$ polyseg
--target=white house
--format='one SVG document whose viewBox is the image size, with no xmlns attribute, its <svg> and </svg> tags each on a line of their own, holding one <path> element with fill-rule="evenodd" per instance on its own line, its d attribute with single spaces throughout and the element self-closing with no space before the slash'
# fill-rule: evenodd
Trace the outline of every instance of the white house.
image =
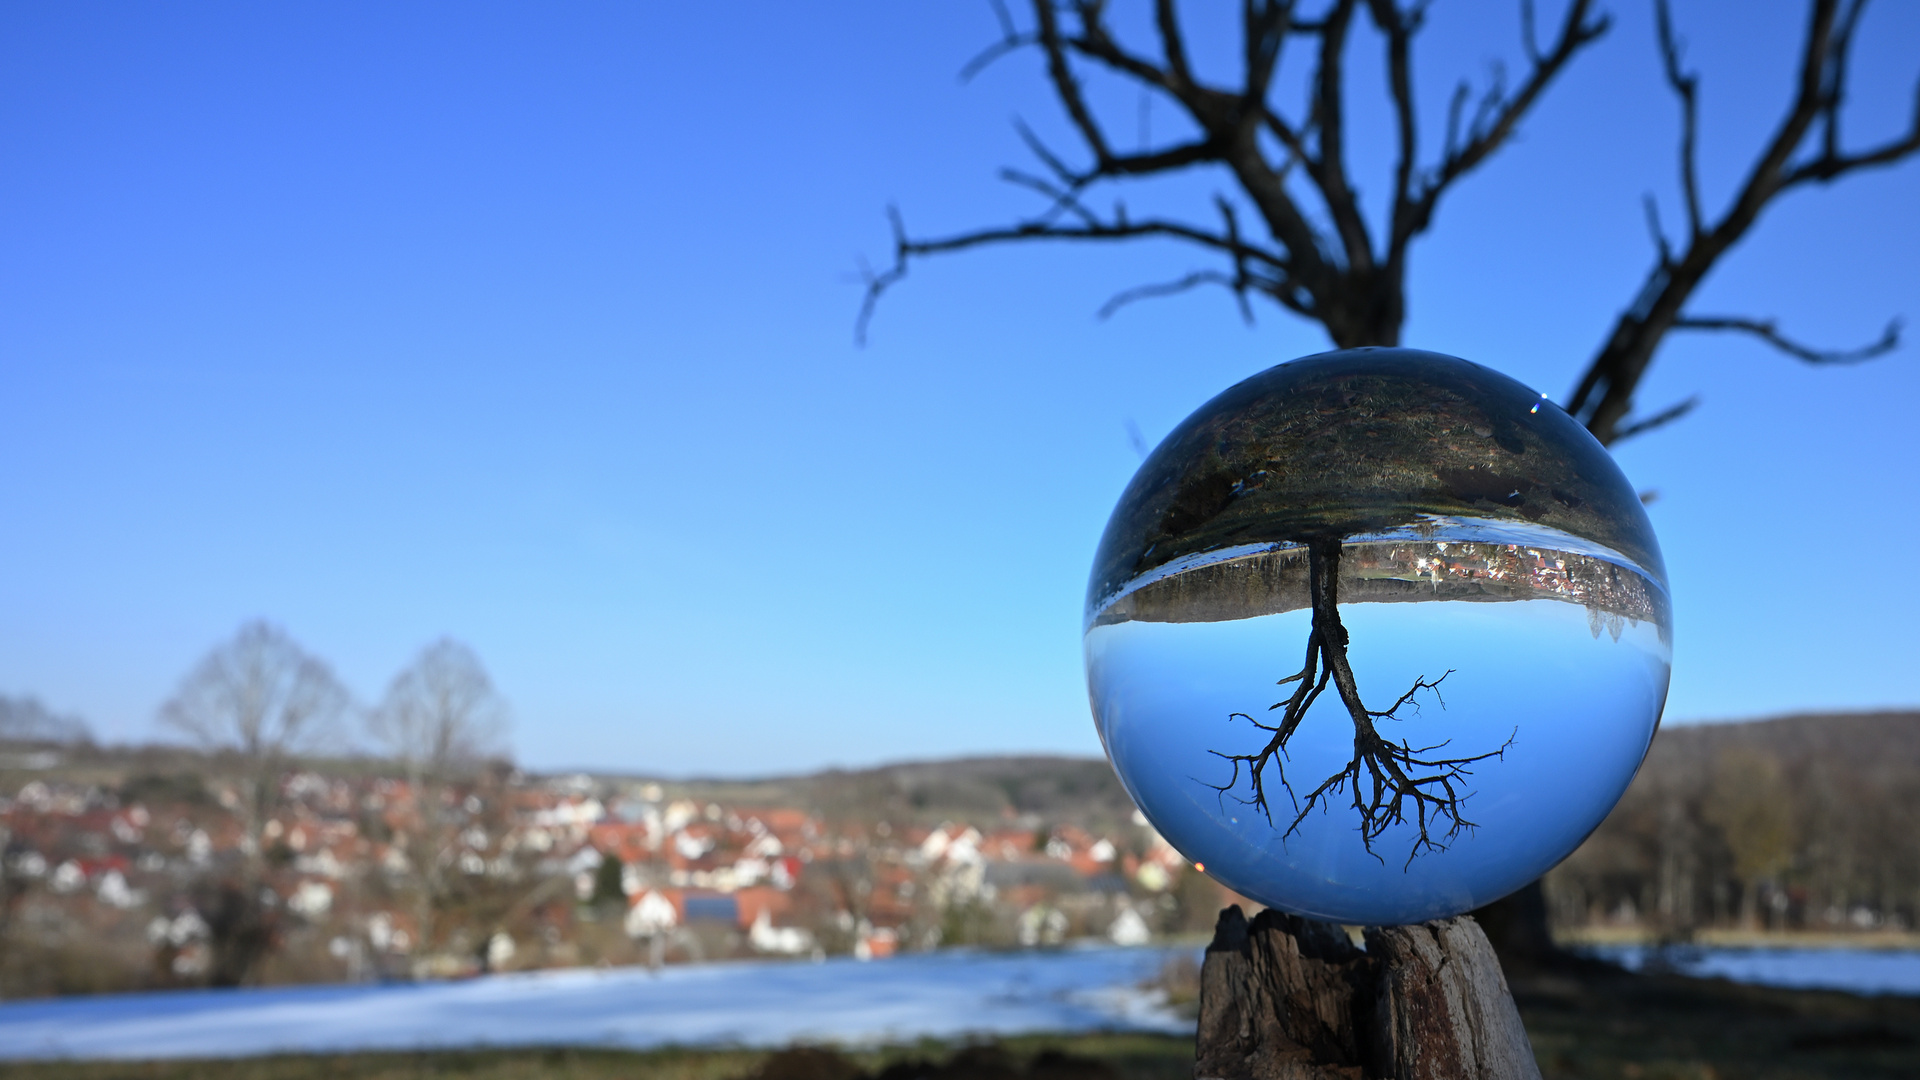
<svg viewBox="0 0 1920 1080">
<path fill-rule="evenodd" d="M 632 903 L 625 919 L 624 928 L 628 936 L 637 938 L 651 936 L 672 928 L 678 924 L 678 914 L 672 902 L 655 890 L 648 890 Z"/>
</svg>

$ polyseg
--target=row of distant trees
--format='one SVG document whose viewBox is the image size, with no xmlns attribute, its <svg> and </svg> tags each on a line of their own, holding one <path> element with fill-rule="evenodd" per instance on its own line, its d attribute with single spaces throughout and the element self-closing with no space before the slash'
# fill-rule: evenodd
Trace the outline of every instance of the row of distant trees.
<svg viewBox="0 0 1920 1080">
<path fill-rule="evenodd" d="M 404 771 L 417 821 L 401 838 L 414 878 L 414 911 L 421 943 L 431 942 L 435 917 L 460 883 L 446 869 L 465 818 L 446 798 L 452 786 L 469 780 L 502 752 L 508 709 L 476 653 L 465 645 L 446 637 L 427 646 L 391 681 L 379 703 L 363 709 L 325 661 L 305 650 L 279 626 L 255 620 L 211 651 L 193 667 L 160 711 L 161 723 L 227 759 L 240 794 L 234 809 L 243 833 L 237 859 L 225 867 L 207 918 L 214 928 L 211 980 L 216 985 L 241 983 L 272 945 L 271 913 L 262 901 L 273 848 L 265 832 L 282 799 L 281 779 L 302 757 L 339 751 L 347 742 L 356 715 L 368 736 Z"/>
<path fill-rule="evenodd" d="M 1664 729 L 1627 795 L 1592 838 L 1548 878 L 1548 895 L 1560 927 L 1619 921 L 1678 940 L 1706 927 L 1835 930 L 1910 929 L 1920 924 L 1920 777 L 1911 766 L 1920 756 L 1920 713 L 1786 718 L 1774 721 Z"/>
<path fill-rule="evenodd" d="M 517 898 L 491 896 L 492 883 L 455 870 L 462 832 L 478 825 L 497 835 L 507 809 L 496 788 L 505 779 L 508 708 L 477 654 L 461 642 L 443 638 L 424 647 L 371 704 L 360 703 L 328 664 L 270 622 L 254 620 L 195 662 L 159 710 L 160 724 L 196 744 L 219 782 L 209 786 L 198 776 L 135 775 L 122 789 L 166 787 L 162 800 L 193 807 L 217 793 L 226 818 L 217 849 L 207 858 L 180 861 L 161 907 L 187 903 L 206 924 L 208 982 L 233 986 L 251 979 L 286 936 L 286 914 L 271 887 L 295 855 L 286 840 L 290 776 L 322 759 L 344 757 L 369 743 L 388 762 L 380 771 L 406 780 L 406 793 L 390 828 L 386 808 L 360 822 L 404 855 L 404 866 L 388 862 L 382 873 L 354 882 L 349 891 L 375 890 L 383 903 L 410 911 L 417 954 L 428 955 L 448 935 L 460 936 L 462 917 L 503 918 Z M 52 709 L 30 696 L 0 696 L 0 741 L 20 746 L 87 748 L 93 739 L 84 720 Z M 0 959 L 13 950 L 11 915 L 34 886 L 33 873 L 16 872 L 19 840 L 0 827 L 7 865 L 0 875 Z M 46 857 L 62 858 L 57 840 Z"/>
<path fill-rule="evenodd" d="M 277 625 L 254 620 L 200 659 L 159 712 L 161 723 L 212 750 L 227 751 L 277 769 L 298 757 L 338 751 L 348 742 L 350 721 L 357 713 L 375 744 L 406 768 L 409 778 L 468 770 L 502 751 L 508 710 L 478 656 L 464 644 L 446 637 L 427 646 L 390 682 L 380 702 L 363 709 L 325 661 L 308 652 Z"/>
</svg>

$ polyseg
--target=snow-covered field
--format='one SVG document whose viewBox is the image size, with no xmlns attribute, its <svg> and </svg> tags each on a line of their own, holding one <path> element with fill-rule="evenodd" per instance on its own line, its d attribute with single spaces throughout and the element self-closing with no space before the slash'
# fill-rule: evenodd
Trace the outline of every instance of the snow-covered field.
<svg viewBox="0 0 1920 1080">
<path fill-rule="evenodd" d="M 1848 948 L 1707 948 L 1681 947 L 1662 950 L 1639 946 L 1592 948 L 1591 953 L 1637 971 L 1649 965 L 1663 966 L 1689 976 L 1728 979 L 1735 982 L 1800 989 L 1832 989 L 1861 994 L 1920 995 L 1920 952 L 1909 950 L 1883 950 Z"/>
<path fill-rule="evenodd" d="M 1185 1033 L 1193 1029 L 1140 985 L 1160 970 L 1169 950 L 1106 948 L 1003 954 L 958 951 L 906 956 L 874 963 L 734 963 L 645 969 L 579 970 L 496 976 L 451 983 L 138 994 L 0 1004 L 0 1059 L 214 1057 L 290 1052 L 561 1044 L 639 1048 L 673 1045 L 784 1045 L 798 1040 L 855 1044 L 1041 1031 L 1143 1030 Z M 1661 961 L 1687 974 L 1777 986 L 1920 995 L 1920 952 L 1853 949 L 1671 949 L 1660 961 L 1647 949 L 1615 948 L 1594 951 L 1634 968 Z"/>
<path fill-rule="evenodd" d="M 750 962 L 643 969 L 574 970 L 493 976 L 458 982 L 405 985 L 150 993 L 0 1004 L 0 1059 L 73 1057 L 138 1059 L 258 1055 L 266 1053 L 560 1044 L 639 1048 L 672 1045 L 783 1045 L 799 1040 L 856 1044 L 979 1034 L 1117 1029 L 1189 1032 L 1193 1027 L 1164 1008 L 1158 995 L 1140 989 L 1170 954 L 1164 949 L 1087 948 L 1053 952 L 998 954 L 957 951 L 905 956 L 879 962 L 770 963 Z"/>
</svg>

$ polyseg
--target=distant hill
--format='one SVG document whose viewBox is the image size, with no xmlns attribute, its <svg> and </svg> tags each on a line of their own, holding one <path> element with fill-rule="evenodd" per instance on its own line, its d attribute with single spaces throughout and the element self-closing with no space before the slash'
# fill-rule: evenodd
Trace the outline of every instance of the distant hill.
<svg viewBox="0 0 1920 1080">
<path fill-rule="evenodd" d="M 1662 799 L 1671 804 L 1684 791 L 1689 814 L 1713 816 L 1705 804 L 1722 761 L 1746 752 L 1778 765 L 1776 786 L 1801 817 L 1818 810 L 1826 828 L 1859 817 L 1884 823 L 1915 817 L 1910 835 L 1920 835 L 1920 710 L 1793 715 L 1741 722 L 1665 725 L 1621 806 L 1589 843 L 1588 848 L 1656 845 L 1658 829 L 1643 820 Z M 1010 755 L 922 761 L 751 779 L 657 779 L 635 774 L 596 774 L 594 781 L 621 790 L 658 782 L 666 796 L 733 806 L 797 806 L 828 818 L 928 824 L 960 819 L 982 824 L 1017 819 L 1036 824 L 1074 824 L 1100 833 L 1129 820 L 1135 807 L 1104 758 L 1038 755 Z M 53 771 L 113 787 L 195 775 L 219 775 L 227 763 L 183 747 L 97 747 L 83 744 L 69 748 Z M 308 764 L 322 772 L 379 771 L 379 761 L 347 758 Z M 32 773 L 0 760 L 0 785 L 22 783 Z M 1611 866 L 1642 859 L 1617 851 L 1606 860 Z M 49 730 L 37 714 L 30 725 L 35 734 Z M 1919 872 L 1908 895 L 1920 897 Z M 1696 823 L 1693 832 L 1713 832 L 1711 825 Z"/>
<path fill-rule="evenodd" d="M 962 820 L 984 826 L 1016 818 L 1032 825 L 1074 824 L 1098 833 L 1128 823 L 1135 807 L 1104 758 L 1026 755 L 897 763 L 862 769 L 833 769 L 810 774 L 743 779 L 654 779 L 641 774 L 590 774 L 594 787 L 630 793 L 657 782 L 667 798 L 685 798 L 733 807 L 793 807 L 807 810 L 829 820 L 858 820 L 930 825 Z M 35 778 L 96 785 L 130 799 L 148 793 L 199 791 L 204 781 L 231 773 L 239 764 L 226 753 L 209 754 L 191 747 L 166 744 L 138 746 L 69 743 L 46 752 L 48 727 L 34 720 L 31 739 L 0 733 L 0 794 L 8 794 Z M 387 771 L 392 766 L 369 756 L 302 760 L 299 766 L 325 775 L 354 776 Z M 566 782 L 567 773 L 529 775 L 532 782 Z"/>
<path fill-rule="evenodd" d="M 824 814 L 861 814 L 900 820 L 1036 815 L 1052 820 L 1081 815 L 1118 819 L 1132 814 L 1133 805 L 1105 759 L 1058 756 L 1006 756 L 935 760 L 749 780 L 704 779 L 659 781 L 668 792 L 691 798 L 737 804 L 800 805 Z M 1759 720 L 1663 726 L 1651 750 L 1642 775 L 1676 777 L 1701 771 L 1729 747 L 1748 747 L 1776 757 L 1788 775 L 1797 775 L 1813 765 L 1890 783 L 1901 777 L 1920 777 L 1920 710 L 1864 713 L 1799 714 Z"/>
<path fill-rule="evenodd" d="M 1795 764 L 1823 760 L 1876 776 L 1920 773 L 1920 710 L 1795 714 L 1757 720 L 1664 725 L 1649 756 L 1649 768 L 1697 765 L 1707 757 L 1729 747 L 1744 746 L 1774 753 L 1791 769 Z"/>
<path fill-rule="evenodd" d="M 1004 756 L 899 763 L 858 770 L 835 769 L 807 775 L 750 780 L 693 780 L 659 781 L 667 795 L 740 806 L 783 805 L 805 808 L 829 819 L 856 819 L 928 824 L 954 819 L 984 824 L 1015 819 L 1048 824 L 1074 824 L 1100 833 L 1129 821 L 1135 807 L 1105 759 L 1058 756 Z"/>
<path fill-rule="evenodd" d="M 1863 713 L 1801 714 L 1754 721 L 1666 726 L 1659 733 L 1639 774 L 1615 810 L 1586 843 L 1547 879 L 1556 921 L 1564 925 L 1609 920 L 1635 922 L 1666 933 L 1735 922 L 1820 929 L 1907 929 L 1920 923 L 1920 710 Z"/>
</svg>

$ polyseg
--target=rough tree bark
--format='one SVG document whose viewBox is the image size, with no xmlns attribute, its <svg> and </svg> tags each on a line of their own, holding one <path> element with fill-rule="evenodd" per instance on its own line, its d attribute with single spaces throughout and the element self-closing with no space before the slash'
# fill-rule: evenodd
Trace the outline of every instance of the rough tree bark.
<svg viewBox="0 0 1920 1080">
<path fill-rule="evenodd" d="M 1195 1080 L 1533 1080 L 1541 1076 L 1493 949 L 1471 918 L 1453 918 L 1413 926 L 1369 929 L 1364 952 L 1338 926 L 1267 910 L 1249 922 L 1236 905 L 1222 912 L 1202 967 Z"/>
</svg>

